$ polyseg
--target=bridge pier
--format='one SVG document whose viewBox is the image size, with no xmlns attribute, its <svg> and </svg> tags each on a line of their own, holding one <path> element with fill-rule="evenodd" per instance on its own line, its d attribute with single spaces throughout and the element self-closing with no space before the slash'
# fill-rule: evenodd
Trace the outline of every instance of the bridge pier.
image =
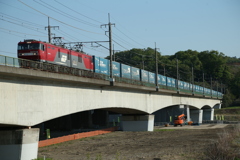
<svg viewBox="0 0 240 160">
<path fill-rule="evenodd" d="M 187 104 L 184 108 L 185 110 L 185 115 L 187 116 L 187 120 L 185 121 L 189 122 L 191 118 L 190 117 L 190 110 L 188 105 Z"/>
<path fill-rule="evenodd" d="M 200 123 L 201 125 L 203 116 L 203 110 L 190 110 L 191 121 L 193 121 L 195 123 Z"/>
<path fill-rule="evenodd" d="M 214 118 L 214 109 L 212 108 L 210 109 L 203 109 L 203 120 L 213 120 Z"/>
<path fill-rule="evenodd" d="M 39 130 L 38 128 L 33 128 L 35 129 L 26 129 L 12 130 L 0 131 L 0 156 L 1 160 L 28 160 L 35 159 L 37 158 L 38 150 Z"/>
<path fill-rule="evenodd" d="M 221 102 L 220 104 L 217 104 L 212 108 L 217 109 L 221 109 Z"/>
<path fill-rule="evenodd" d="M 154 129 L 154 115 L 125 115 L 121 117 L 121 122 L 123 132 L 124 131 L 153 131 Z"/>
</svg>

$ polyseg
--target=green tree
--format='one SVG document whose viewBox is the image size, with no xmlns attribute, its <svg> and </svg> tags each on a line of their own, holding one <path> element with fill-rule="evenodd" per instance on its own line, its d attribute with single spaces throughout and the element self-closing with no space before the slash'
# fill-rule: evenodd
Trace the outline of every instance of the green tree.
<svg viewBox="0 0 240 160">
<path fill-rule="evenodd" d="M 237 74 L 235 76 L 231 81 L 229 85 L 231 89 L 232 94 L 234 94 L 238 99 L 240 96 L 240 69 Z"/>
<path fill-rule="evenodd" d="M 213 51 L 204 51 L 199 53 L 199 56 L 198 56 L 202 63 L 203 68 L 204 72 L 213 77 L 216 79 L 221 79 L 223 77 L 224 73 L 224 72 L 228 72 L 227 70 L 228 68 L 226 66 L 226 59 L 224 59 L 224 54 L 220 52 L 212 50 Z"/>
<path fill-rule="evenodd" d="M 117 52 L 115 55 L 115 61 L 128 65 L 146 70 L 148 71 L 155 72 L 155 49 L 149 48 L 149 47 L 146 49 L 140 49 L 134 48 L 130 50 L 126 51 Z M 157 52 L 159 58 L 161 56 L 160 52 Z M 109 59 L 109 56 L 105 58 Z"/>
</svg>

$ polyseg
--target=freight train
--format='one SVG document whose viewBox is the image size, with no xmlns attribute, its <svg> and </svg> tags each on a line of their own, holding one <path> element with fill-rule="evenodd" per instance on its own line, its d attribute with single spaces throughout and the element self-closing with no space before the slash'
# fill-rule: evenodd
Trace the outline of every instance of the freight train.
<svg viewBox="0 0 240 160">
<path fill-rule="evenodd" d="M 109 70 L 110 63 L 108 59 L 100 58 L 102 57 L 93 56 L 83 53 L 71 50 L 58 46 L 45 42 L 29 39 L 31 40 L 26 40 L 18 43 L 18 58 L 26 59 L 36 61 L 49 63 L 56 64 L 79 69 L 92 71 L 93 72 L 99 73 L 110 76 L 110 68 Z M 155 84 L 155 73 L 154 73 L 141 69 L 127 65 L 113 61 L 112 64 L 112 70 L 113 76 L 136 81 L 142 81 L 140 82 Z M 207 95 L 215 97 L 222 97 L 223 95 L 222 93 L 206 88 L 197 85 L 193 85 L 190 83 L 178 80 L 178 82 L 176 79 L 158 74 L 158 85 L 181 90 L 189 93 L 193 92 L 202 95 Z"/>
</svg>

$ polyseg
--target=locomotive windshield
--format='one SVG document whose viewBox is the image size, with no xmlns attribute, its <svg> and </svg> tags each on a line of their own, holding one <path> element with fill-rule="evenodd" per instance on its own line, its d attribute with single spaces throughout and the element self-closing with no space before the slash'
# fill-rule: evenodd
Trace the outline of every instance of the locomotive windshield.
<svg viewBox="0 0 240 160">
<path fill-rule="evenodd" d="M 18 46 L 18 50 L 37 50 L 41 49 L 41 46 L 43 46 L 39 43 L 29 43 L 27 44 L 19 44 Z"/>
</svg>

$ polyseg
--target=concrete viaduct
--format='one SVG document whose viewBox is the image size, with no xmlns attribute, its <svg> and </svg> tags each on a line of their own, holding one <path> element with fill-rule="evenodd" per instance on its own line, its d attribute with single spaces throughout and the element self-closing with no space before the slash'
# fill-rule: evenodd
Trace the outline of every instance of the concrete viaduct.
<svg viewBox="0 0 240 160">
<path fill-rule="evenodd" d="M 156 92 L 155 88 L 148 87 L 115 82 L 114 86 L 110 86 L 108 80 L 89 78 L 48 72 L 30 69 L 18 68 L 6 66 L 0 66 L 0 153 L 0 157 L 4 157 L 8 154 L 10 149 L 21 154 L 24 160 L 30 157 L 36 158 L 38 138 L 39 131 L 36 129 L 11 130 L 1 130 L 1 127 L 12 127 L 17 126 L 30 127 L 52 119 L 79 112 L 100 109 L 111 111 L 122 114 L 121 121 L 123 131 L 153 131 L 154 124 L 154 120 L 160 119 L 166 115 L 168 107 L 174 107 L 178 110 L 184 111 L 192 121 L 201 123 L 204 120 L 213 120 L 214 107 L 221 107 L 221 100 L 215 98 L 192 95 L 168 90 L 160 90 Z M 22 143 L 14 143 L 17 141 L 13 136 L 22 138 Z M 24 158 L 25 151 L 33 153 Z M 23 151 L 17 151 L 20 144 Z"/>
</svg>

